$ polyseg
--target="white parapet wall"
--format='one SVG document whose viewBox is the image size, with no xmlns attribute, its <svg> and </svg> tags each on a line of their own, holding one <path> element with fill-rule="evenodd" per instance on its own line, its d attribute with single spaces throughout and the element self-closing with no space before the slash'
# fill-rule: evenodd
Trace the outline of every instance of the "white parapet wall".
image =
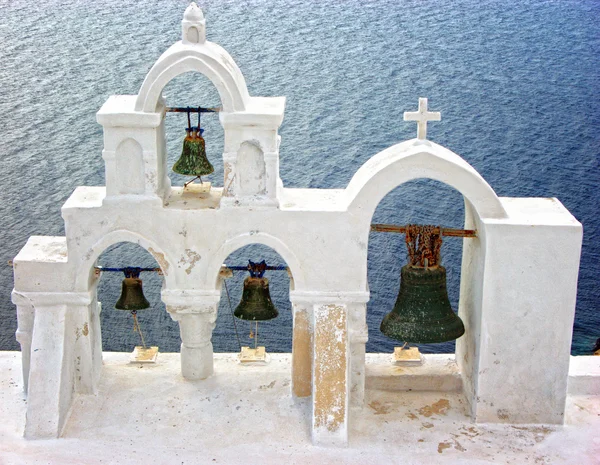
<svg viewBox="0 0 600 465">
<path fill-rule="evenodd" d="M 465 226 L 478 232 L 475 238 L 464 239 L 459 312 L 467 331 L 457 344 L 455 372 L 440 387 L 464 391 L 473 420 L 480 422 L 534 423 L 563 423 L 569 371 L 569 356 L 582 234 L 581 224 L 555 199 L 500 199 L 475 169 L 454 152 L 425 139 L 426 115 L 420 121 L 419 137 L 393 146 L 376 155 L 358 170 L 346 189 L 286 189 L 279 178 L 279 127 L 284 117 L 284 97 L 250 97 L 241 71 L 226 51 L 206 39 L 203 12 L 191 4 L 182 23 L 183 38 L 164 53 L 149 72 L 137 96 L 111 96 L 96 116 L 104 131 L 105 187 L 78 187 L 62 207 L 66 237 L 32 237 L 14 260 L 15 284 L 12 301 L 17 305 L 19 326 L 16 336 L 22 347 L 24 382 L 28 395 L 26 434 L 30 438 L 59 437 L 75 395 L 95 392 L 101 372 L 102 351 L 94 265 L 106 247 L 125 240 L 141 245 L 155 257 L 164 277 L 162 299 L 181 330 L 181 372 L 187 380 L 205 379 L 213 373 L 212 335 L 220 297 L 223 263 L 230 253 L 249 244 L 264 244 L 279 253 L 290 269 L 294 315 L 292 391 L 296 397 L 312 397 L 312 437 L 315 444 L 344 446 L 348 439 L 350 408 L 363 406 L 365 387 L 365 347 L 368 337 L 366 322 L 368 244 L 372 215 L 383 197 L 400 184 L 418 178 L 432 178 L 454 187 L 465 197 Z M 190 70 L 206 75 L 218 89 L 222 105 L 219 117 L 225 131 L 224 186 L 205 192 L 171 185 L 168 175 L 164 123 L 167 106 L 160 92 L 171 79 Z M 403 383 L 423 387 L 426 377 L 403 379 Z"/>
</svg>

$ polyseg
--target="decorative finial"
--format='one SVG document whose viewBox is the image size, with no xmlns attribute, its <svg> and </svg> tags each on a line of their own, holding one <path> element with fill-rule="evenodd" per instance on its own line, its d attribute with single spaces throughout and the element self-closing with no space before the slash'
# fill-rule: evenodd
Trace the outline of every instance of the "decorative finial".
<svg viewBox="0 0 600 465">
<path fill-rule="evenodd" d="M 204 43 L 206 39 L 205 26 L 205 19 L 202 10 L 197 6 L 195 2 L 192 2 L 185 10 L 182 23 L 182 42 L 185 44 L 200 44 Z"/>
<path fill-rule="evenodd" d="M 441 121 L 441 112 L 431 112 L 427 110 L 428 102 L 427 98 L 419 98 L 419 102 L 418 111 L 414 112 L 404 112 L 404 121 L 416 121 L 418 125 L 417 139 L 421 140 L 425 140 L 427 135 L 427 125 L 428 121 Z"/>
</svg>

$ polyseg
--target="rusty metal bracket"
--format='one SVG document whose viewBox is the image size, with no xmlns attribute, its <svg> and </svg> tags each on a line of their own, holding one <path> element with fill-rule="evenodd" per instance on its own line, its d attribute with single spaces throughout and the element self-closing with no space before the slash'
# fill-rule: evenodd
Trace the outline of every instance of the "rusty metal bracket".
<svg viewBox="0 0 600 465">
<path fill-rule="evenodd" d="M 471 230 L 447 228 L 437 226 L 433 228 L 432 233 L 437 234 L 441 232 L 441 236 L 450 237 L 456 237 L 477 238 L 477 230 Z M 386 232 L 406 234 L 407 226 L 402 226 L 390 224 L 371 224 L 371 231 L 378 232 Z"/>
</svg>

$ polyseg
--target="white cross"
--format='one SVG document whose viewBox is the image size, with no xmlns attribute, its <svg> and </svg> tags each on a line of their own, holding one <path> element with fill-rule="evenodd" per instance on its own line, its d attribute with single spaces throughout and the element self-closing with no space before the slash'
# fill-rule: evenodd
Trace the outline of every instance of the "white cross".
<svg viewBox="0 0 600 465">
<path fill-rule="evenodd" d="M 422 140 L 426 139 L 427 131 L 427 125 L 428 121 L 441 121 L 441 112 L 431 112 L 427 111 L 427 98 L 419 98 L 419 102 L 418 111 L 414 112 L 404 112 L 404 121 L 416 121 L 418 125 L 417 138 L 418 139 Z"/>
</svg>

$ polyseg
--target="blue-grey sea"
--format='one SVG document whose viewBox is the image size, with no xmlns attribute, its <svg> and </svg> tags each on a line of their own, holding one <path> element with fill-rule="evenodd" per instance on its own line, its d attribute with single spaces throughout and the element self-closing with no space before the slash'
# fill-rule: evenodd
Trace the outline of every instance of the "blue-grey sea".
<svg viewBox="0 0 600 465">
<path fill-rule="evenodd" d="M 600 333 L 600 289 L 598 264 L 600 260 L 600 2 L 594 0 L 522 1 L 459 0 L 288 0 L 226 1 L 209 0 L 198 2 L 206 14 L 208 39 L 225 46 L 241 68 L 252 96 L 287 96 L 285 119 L 281 128 L 281 178 L 287 187 L 344 188 L 361 165 L 381 150 L 416 135 L 415 123 L 403 122 L 403 112 L 416 110 L 418 97 L 429 97 L 430 109 L 441 111 L 442 121 L 429 124 L 429 138 L 461 155 L 478 170 L 500 196 L 557 197 L 585 226 L 572 354 L 589 354 Z M 78 185 L 104 185 L 103 138 L 94 114 L 111 94 L 136 94 L 153 62 L 179 37 L 186 1 L 154 0 L 143 1 L 0 0 L 0 219 L 0 350 L 15 350 L 16 311 L 10 300 L 12 269 L 7 265 L 31 235 L 64 235 L 60 207 Z M 375 213 L 374 222 L 439 224 L 461 228 L 464 214 L 461 194 L 437 182 L 419 180 L 402 185 L 386 196 Z M 379 333 L 380 319 L 392 309 L 399 287 L 399 272 L 406 258 L 402 235 L 372 233 L 369 244 L 369 351 L 390 351 L 396 343 Z M 103 349 L 129 352 L 138 340 L 129 314 L 112 308 L 120 292 L 121 276 L 106 273 L 101 279 Z M 145 274 L 144 290 L 153 307 L 140 316 L 147 341 L 165 351 L 179 351 L 179 331 L 160 302 L 161 276 Z M 286 273 L 270 272 L 271 292 L 281 317 L 259 325 L 259 343 L 272 352 L 291 351 L 291 317 Z M 169 105 L 218 106 L 218 94 L 206 77 L 188 73 L 173 80 L 163 91 Z M 138 246 L 123 244 L 106 251 L 99 261 L 105 266 L 155 266 L 152 257 Z M 208 180 L 222 186 L 223 131 L 216 117 L 204 117 L 208 155 L 217 170 Z M 224 293 L 213 339 L 215 351 L 239 351 L 228 300 Z M 461 240 L 446 239 L 443 250 L 451 302 L 457 306 L 460 274 Z M 169 165 L 180 155 L 185 125 L 184 116 L 171 114 L 167 118 Z M 253 246 L 236 251 L 227 262 L 238 266 L 251 259 L 282 265 L 282 258 L 268 248 Z M 227 282 L 233 308 L 240 299 L 243 272 Z M 251 344 L 249 323 L 237 322 L 241 343 Z M 454 343 L 424 346 L 424 352 L 452 352 Z M 173 174 L 174 185 L 184 180 Z"/>
</svg>

